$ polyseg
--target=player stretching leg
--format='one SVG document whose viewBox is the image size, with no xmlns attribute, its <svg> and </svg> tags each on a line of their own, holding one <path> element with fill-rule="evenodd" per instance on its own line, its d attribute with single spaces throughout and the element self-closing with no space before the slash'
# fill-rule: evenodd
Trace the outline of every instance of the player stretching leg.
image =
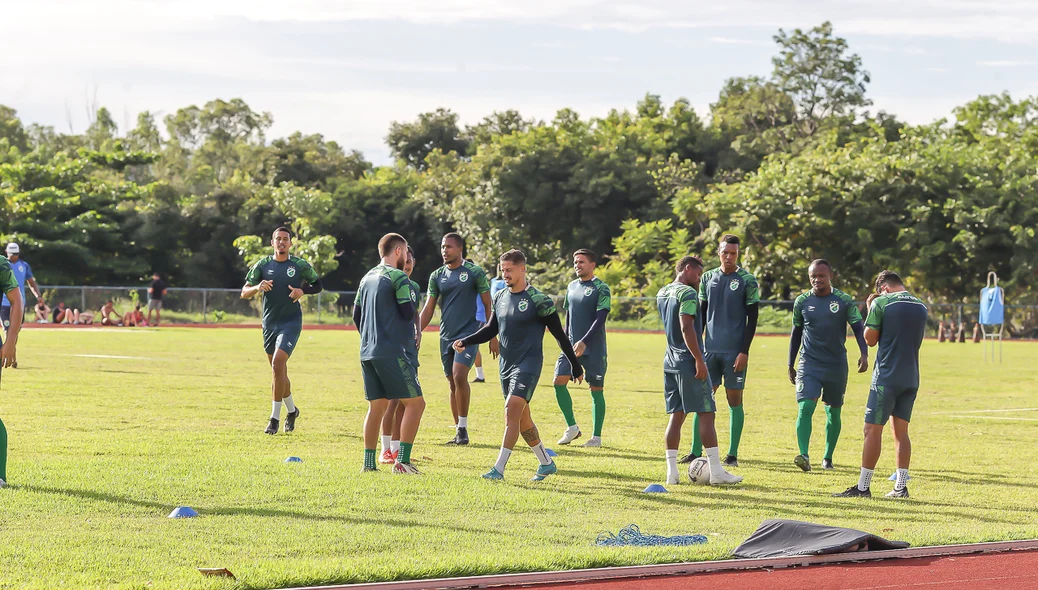
<svg viewBox="0 0 1038 590">
<path fill-rule="evenodd" d="M 397 399 L 391 399 L 388 404 L 386 412 L 382 420 L 382 452 L 379 462 L 383 464 L 394 464 L 399 453 L 400 443 L 400 436 L 404 412 L 404 408 Z M 415 255 L 412 247 L 408 244 L 407 251 L 407 258 L 405 263 L 404 270 L 416 295 L 420 295 L 420 285 L 411 279 L 415 262 Z M 419 331 L 420 321 L 416 306 L 415 313 L 416 345 L 413 358 L 409 359 L 417 371 L 419 364 L 417 355 L 421 340 L 421 335 Z"/>
<path fill-rule="evenodd" d="M 316 272 L 307 261 L 289 254 L 292 244 L 292 235 L 287 227 L 279 227 L 273 232 L 271 243 L 275 255 L 264 257 L 252 266 L 247 275 L 241 294 L 241 299 L 250 299 L 258 293 L 263 292 L 262 311 L 262 326 L 264 347 L 272 372 L 272 384 L 273 406 L 269 423 L 264 432 L 269 435 L 277 434 L 282 404 L 287 409 L 284 432 L 292 432 L 300 412 L 294 403 L 287 371 L 287 364 L 301 333 L 302 327 L 302 313 L 299 299 L 305 294 L 318 294 L 323 288 Z"/>
<path fill-rule="evenodd" d="M 494 337 L 500 335 L 500 371 L 502 391 L 505 397 L 505 430 L 497 464 L 482 477 L 494 480 L 502 480 L 506 465 L 520 433 L 541 464 L 532 481 L 540 481 L 557 472 L 557 468 L 544 447 L 532 418 L 529 405 L 539 378 L 543 360 L 543 337 L 546 326 L 572 365 L 574 381 L 582 382 L 583 371 L 567 338 L 552 300 L 526 282 L 526 257 L 521 251 L 513 249 L 500 256 L 502 272 L 507 287 L 495 296 L 488 323 L 475 333 L 453 343 L 454 349 L 461 353 L 471 346 L 490 341 Z"/>
<path fill-rule="evenodd" d="M 859 347 L 858 372 L 863 373 L 868 369 L 868 350 L 864 337 L 864 327 L 860 312 L 850 296 L 831 287 L 832 271 L 830 263 L 823 259 L 816 259 L 810 265 L 808 271 L 812 289 L 796 298 L 793 309 L 793 326 L 789 345 L 788 372 L 790 382 L 795 385 L 798 408 L 796 427 L 799 451 L 793 462 L 804 471 L 810 471 L 809 446 L 812 429 L 812 417 L 819 399 L 825 404 L 826 422 L 825 454 L 822 463 L 823 469 L 833 469 L 833 455 L 841 430 L 841 413 L 848 376 L 848 365 L 846 349 L 846 325 L 850 325 Z M 799 352 L 799 367 L 795 364 Z"/>
<path fill-rule="evenodd" d="M 479 348 L 473 347 L 463 353 L 452 350 L 451 345 L 457 339 L 473 333 L 481 327 L 475 316 L 477 298 L 482 299 L 485 308 L 491 305 L 489 280 L 482 268 L 464 259 L 464 239 L 456 233 L 448 233 L 441 240 L 441 253 L 444 265 L 429 276 L 427 299 L 421 313 L 421 330 L 428 326 L 433 316 L 437 303 L 440 302 L 441 314 L 439 327 L 441 362 L 450 387 L 450 403 L 456 429 L 456 436 L 446 444 L 465 445 L 469 443 L 467 419 L 470 401 L 470 386 L 468 382 L 468 374 Z M 489 341 L 491 353 L 496 357 L 498 349 L 497 339 Z"/>
<path fill-rule="evenodd" d="M 680 480 L 677 464 L 682 427 L 687 413 L 696 413 L 699 438 L 707 445 L 706 452 L 710 466 L 710 485 L 736 484 L 744 478 L 727 473 L 720 461 L 714 422 L 716 408 L 709 373 L 701 351 L 703 326 L 702 315 L 698 307 L 698 296 L 692 285 L 697 284 L 703 272 L 703 262 L 696 256 L 684 256 L 676 266 L 677 275 L 674 282 L 661 288 L 657 295 L 657 306 L 666 334 L 668 347 L 664 360 L 665 407 L 670 417 L 666 433 L 667 484 L 677 484 Z"/>
<path fill-rule="evenodd" d="M 365 393 L 369 406 L 364 422 L 364 471 L 376 471 L 376 450 L 380 426 L 390 400 L 398 399 L 404 408 L 400 439 L 400 451 L 393 468 L 395 474 L 419 474 L 418 470 L 411 464 L 410 456 L 425 405 L 413 360 L 417 358 L 417 335 L 415 331 L 415 314 L 417 294 L 403 270 L 406 262 L 408 245 L 402 235 L 391 233 L 381 237 L 378 247 L 382 262 L 366 273 L 359 285 L 354 304 L 353 319 L 360 336 L 360 357 Z"/>
<path fill-rule="evenodd" d="M 24 304 L 21 290 L 14 272 L 8 260 L 0 257 L 0 289 L 6 298 L 11 312 L 9 323 L 5 332 L 6 336 L 0 354 L 0 372 L 4 368 L 13 368 L 17 361 L 16 350 L 17 343 L 24 316 Z M 7 452 L 7 430 L 0 418 L 0 488 L 6 487 L 8 477 L 6 472 Z"/>
<path fill-rule="evenodd" d="M 699 292 L 701 311 L 704 317 L 706 361 L 715 393 L 723 381 L 730 412 L 730 431 L 729 450 L 724 462 L 727 466 L 738 467 L 738 450 L 744 423 L 743 396 L 749 351 L 757 326 L 759 299 L 758 283 L 752 274 L 738 266 L 740 238 L 727 233 L 721 240 L 718 248 L 721 266 L 702 274 Z M 694 419 L 692 450 L 679 462 L 689 463 L 701 454 L 702 444 L 698 436 L 699 430 Z"/>
<path fill-rule="evenodd" d="M 597 264 L 597 256 L 589 249 L 579 249 L 573 255 L 573 266 L 578 279 L 569 284 L 564 305 L 567 311 L 566 328 L 567 335 L 584 370 L 585 378 L 590 386 L 593 411 L 593 436 L 582 446 L 589 447 L 600 447 L 602 430 L 605 414 L 605 401 L 603 391 L 607 362 L 605 323 L 611 308 L 611 297 L 609 287 L 594 275 Z M 582 435 L 576 422 L 571 398 L 567 387 L 572 369 L 564 354 L 556 361 L 554 387 L 557 401 L 568 426 L 558 444 L 566 445 Z"/>
<path fill-rule="evenodd" d="M 858 484 L 833 496 L 838 497 L 871 497 L 870 485 L 873 472 L 881 454 L 883 427 L 892 416 L 897 461 L 896 484 L 887 497 L 908 498 L 907 480 L 911 454 L 911 444 L 908 432 L 910 419 L 919 385 L 919 363 L 918 352 L 924 337 L 928 311 L 924 303 L 909 293 L 896 273 L 885 269 L 876 278 L 876 292 L 868 297 L 867 303 L 869 308 L 864 336 L 869 347 L 878 346 L 872 382 L 866 408 L 861 471 Z"/>
</svg>

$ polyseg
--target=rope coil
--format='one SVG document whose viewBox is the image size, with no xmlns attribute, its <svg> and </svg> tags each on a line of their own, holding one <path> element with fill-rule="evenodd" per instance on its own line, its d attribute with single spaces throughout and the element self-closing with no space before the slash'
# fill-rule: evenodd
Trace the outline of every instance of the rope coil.
<svg viewBox="0 0 1038 590">
<path fill-rule="evenodd" d="M 607 531 L 600 534 L 596 539 L 595 544 L 601 546 L 688 546 L 707 543 L 708 538 L 703 535 L 680 535 L 667 537 L 658 535 L 643 534 L 635 523 L 622 528 L 617 535 Z"/>
</svg>

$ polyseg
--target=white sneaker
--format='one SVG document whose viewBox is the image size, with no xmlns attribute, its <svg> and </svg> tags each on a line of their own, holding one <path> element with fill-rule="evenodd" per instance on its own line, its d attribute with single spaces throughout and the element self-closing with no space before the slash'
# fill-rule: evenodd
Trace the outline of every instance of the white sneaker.
<svg viewBox="0 0 1038 590">
<path fill-rule="evenodd" d="M 557 444 L 562 445 L 568 445 L 574 440 L 580 437 L 581 433 L 578 426 L 573 426 L 568 428 L 560 439 Z"/>
<path fill-rule="evenodd" d="M 719 473 L 711 471 L 710 482 L 709 480 L 710 485 L 727 485 L 739 483 L 743 481 L 743 477 L 734 475 L 728 472 L 722 468 Z"/>
<path fill-rule="evenodd" d="M 597 448 L 602 446 L 602 442 L 600 437 L 592 436 L 587 442 L 582 445 L 582 447 L 593 447 Z"/>
<path fill-rule="evenodd" d="M 410 463 L 402 463 L 398 461 L 394 463 L 393 472 L 394 474 L 407 475 L 421 475 L 421 473 L 415 466 Z"/>
<path fill-rule="evenodd" d="M 680 476 L 677 474 L 668 474 L 665 483 L 668 485 L 676 485 L 680 483 Z"/>
<path fill-rule="evenodd" d="M 7 487 L 7 483 L 2 479 L 0 479 L 0 489 Z"/>
</svg>

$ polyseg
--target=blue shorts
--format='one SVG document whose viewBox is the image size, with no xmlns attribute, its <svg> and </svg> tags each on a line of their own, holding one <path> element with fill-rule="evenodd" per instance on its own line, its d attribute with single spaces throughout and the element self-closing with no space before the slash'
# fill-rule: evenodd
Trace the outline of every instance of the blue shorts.
<svg viewBox="0 0 1038 590">
<path fill-rule="evenodd" d="M 532 373 L 518 371 L 501 378 L 501 382 L 502 392 L 506 400 L 511 396 L 521 397 L 529 403 L 532 399 L 536 387 L 539 379 L 539 373 Z"/>
<path fill-rule="evenodd" d="M 272 326 L 263 326 L 263 333 L 264 351 L 269 355 L 273 355 L 278 350 L 284 350 L 290 357 L 295 346 L 298 342 L 302 328 L 302 318 L 300 318 L 276 324 Z"/>
<path fill-rule="evenodd" d="M 722 384 L 728 389 L 735 390 L 743 390 L 745 386 L 746 369 L 737 373 L 734 368 L 734 364 L 739 353 L 712 353 L 708 352 L 704 354 L 704 360 L 707 366 L 712 384 L 716 387 Z"/>
<path fill-rule="evenodd" d="M 694 372 L 685 370 L 677 372 L 664 372 L 664 391 L 667 414 L 672 414 L 676 412 L 691 413 L 708 413 L 716 411 L 712 382 L 709 376 L 704 380 L 696 379 Z"/>
<path fill-rule="evenodd" d="M 453 364 L 458 363 L 470 368 L 474 365 L 476 357 L 479 352 L 479 345 L 467 346 L 464 352 L 460 353 L 456 352 L 453 348 L 453 341 L 448 342 L 441 339 L 440 344 L 441 363 L 443 367 L 444 375 L 449 378 L 453 375 Z"/>
<path fill-rule="evenodd" d="M 847 383 L 848 373 L 846 369 L 839 371 L 806 371 L 802 368 L 798 370 L 796 382 L 796 398 L 798 402 L 806 400 L 818 400 L 820 397 L 823 403 L 832 407 L 842 407 Z"/>
<path fill-rule="evenodd" d="M 870 389 L 865 415 L 865 423 L 884 426 L 892 415 L 909 423 L 918 391 L 917 387 L 909 388 L 895 387 L 873 384 Z"/>
</svg>

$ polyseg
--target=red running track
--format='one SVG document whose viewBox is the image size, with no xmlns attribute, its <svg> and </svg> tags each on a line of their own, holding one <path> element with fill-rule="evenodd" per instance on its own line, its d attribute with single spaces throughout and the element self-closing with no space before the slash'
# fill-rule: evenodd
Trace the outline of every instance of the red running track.
<svg viewBox="0 0 1038 590">
<path fill-rule="evenodd" d="M 689 576 L 674 576 L 528 586 L 540 589 L 577 590 L 699 590 L 706 588 L 713 590 L 872 590 L 884 589 L 985 590 L 991 589 L 1006 590 L 1038 589 L 1038 551 L 1014 551 L 979 555 L 898 559 L 850 564 L 818 565 L 785 569 L 706 573 Z"/>
</svg>

